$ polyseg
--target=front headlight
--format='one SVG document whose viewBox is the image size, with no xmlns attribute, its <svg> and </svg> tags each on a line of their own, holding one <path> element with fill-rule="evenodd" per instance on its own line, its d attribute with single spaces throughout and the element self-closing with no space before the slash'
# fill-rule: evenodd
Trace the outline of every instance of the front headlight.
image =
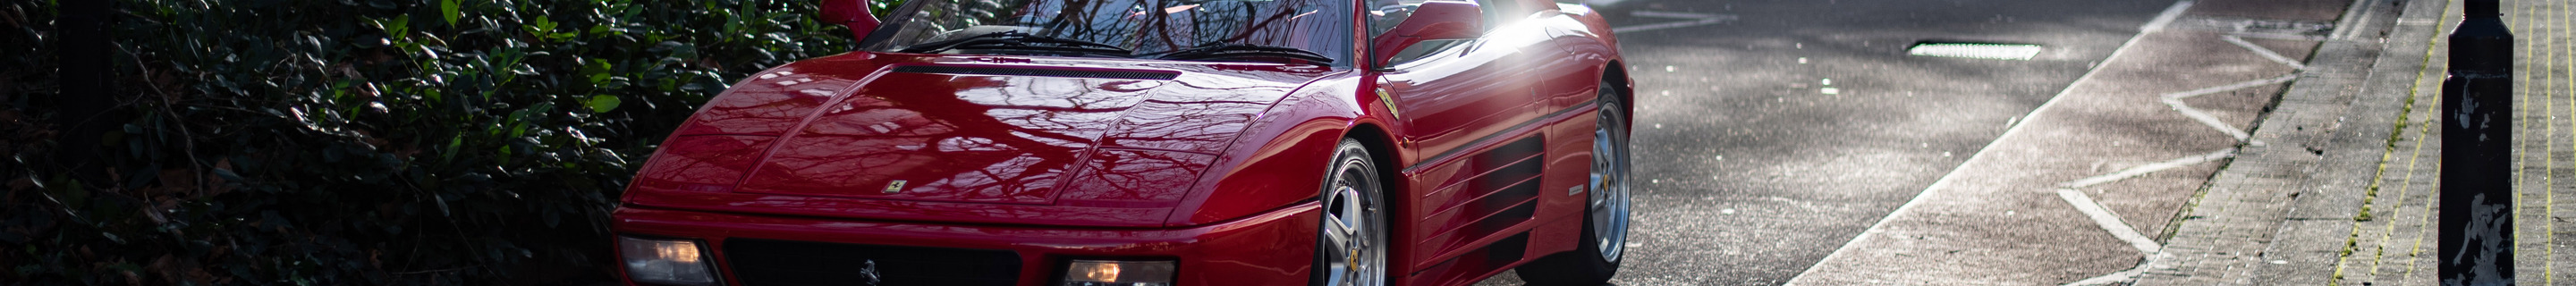
<svg viewBox="0 0 2576 286">
<path fill-rule="evenodd" d="M 1068 266 L 1060 286 L 1170 286 L 1176 274 L 1175 261 L 1124 261 L 1102 260 L 1073 260 Z"/>
<path fill-rule="evenodd" d="M 636 283 L 679 286 L 707 286 L 718 285 L 711 264 L 707 262 L 704 250 L 696 240 L 657 240 L 620 236 L 618 244 L 628 277 Z"/>
</svg>

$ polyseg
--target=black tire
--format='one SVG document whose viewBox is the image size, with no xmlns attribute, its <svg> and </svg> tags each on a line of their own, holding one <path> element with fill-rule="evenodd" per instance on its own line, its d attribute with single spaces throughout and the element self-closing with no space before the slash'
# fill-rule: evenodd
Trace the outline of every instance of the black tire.
<svg viewBox="0 0 2576 286">
<path fill-rule="evenodd" d="M 1613 84 L 1606 79 L 1600 88 L 1601 120 L 1600 128 L 1609 131 L 1596 137 L 1607 137 L 1612 154 L 1605 156 L 1596 152 L 1596 158 L 1607 157 L 1615 158 L 1608 172 L 1614 174 L 1592 189 L 1595 196 L 1616 196 L 1609 199 L 1595 199 L 1587 195 L 1587 202 L 1577 250 L 1551 255 L 1517 268 L 1515 272 L 1530 285 L 1602 285 L 1615 276 L 1624 258 L 1628 209 L 1626 181 L 1628 171 L 1627 126 L 1627 110 Z M 1615 241 L 1602 242 L 1599 223 L 1604 215 L 1616 216 L 1611 226 L 1618 229 Z M 1596 201 L 1616 199 L 1618 204 L 1614 211 L 1599 211 L 1604 204 Z M 1604 163 L 1596 162 L 1596 169 Z"/>
<path fill-rule="evenodd" d="M 1315 245 L 1315 257 L 1308 285 L 1325 286 L 1382 286 L 1389 282 L 1387 255 L 1391 251 L 1384 192 L 1375 161 L 1365 146 L 1353 139 L 1343 139 L 1338 146 L 1318 199 L 1324 204 Z M 1340 268 L 1334 262 L 1361 267 Z M 1345 235 L 1340 239 L 1335 239 L 1337 234 Z M 1345 242 L 1357 242 L 1356 247 Z"/>
</svg>

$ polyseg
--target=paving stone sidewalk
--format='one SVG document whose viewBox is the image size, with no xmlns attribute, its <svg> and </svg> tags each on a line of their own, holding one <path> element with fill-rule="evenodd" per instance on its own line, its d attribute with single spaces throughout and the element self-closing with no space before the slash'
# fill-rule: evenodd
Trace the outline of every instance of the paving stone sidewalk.
<svg viewBox="0 0 2576 286">
<path fill-rule="evenodd" d="M 2241 148 L 2240 156 L 2215 176 L 2177 221 L 2161 252 L 2147 257 L 2145 272 L 2133 285 L 2434 285 L 2434 248 L 2439 146 L 2439 89 L 2448 56 L 2443 38 L 2459 20 L 2460 1 L 2363 0 L 2332 39 L 2320 47 L 2301 76 L 2253 133 L 2256 143 Z M 2576 65 L 2573 0 L 2506 0 L 2504 20 L 2517 37 L 2515 77 L 2516 191 L 2515 230 L 2517 278 L 2521 285 L 2576 285 L 2576 81 L 2569 68 Z"/>
</svg>

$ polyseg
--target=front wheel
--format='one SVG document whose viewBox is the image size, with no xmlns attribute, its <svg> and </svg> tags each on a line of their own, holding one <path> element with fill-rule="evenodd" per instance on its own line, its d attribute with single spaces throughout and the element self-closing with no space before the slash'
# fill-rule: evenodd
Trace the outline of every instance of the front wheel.
<svg viewBox="0 0 2576 286">
<path fill-rule="evenodd" d="M 1356 140 L 1343 139 L 1337 147 L 1325 185 L 1318 197 L 1322 204 L 1322 217 L 1318 233 L 1314 266 L 1309 284 L 1321 286 L 1378 286 L 1387 284 L 1388 227 L 1381 186 L 1375 164 L 1365 147 Z"/>
<path fill-rule="evenodd" d="M 1623 259 L 1630 215 L 1630 204 L 1628 187 L 1629 163 L 1628 128 L 1626 111 L 1608 82 L 1602 85 L 1599 114 L 1594 139 L 1588 199 L 1579 248 L 1575 251 L 1552 255 L 1517 268 L 1519 276 L 1532 285 L 1601 285 L 1614 276 Z"/>
</svg>

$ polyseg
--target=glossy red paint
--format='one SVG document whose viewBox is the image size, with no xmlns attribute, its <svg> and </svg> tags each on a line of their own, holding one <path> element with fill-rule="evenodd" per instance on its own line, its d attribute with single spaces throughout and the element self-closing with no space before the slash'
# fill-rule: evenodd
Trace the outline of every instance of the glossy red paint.
<svg viewBox="0 0 2576 286">
<path fill-rule="evenodd" d="M 729 260 L 722 247 L 729 238 L 1007 250 L 1023 259 L 1018 285 L 1052 285 L 1066 258 L 1145 257 L 1178 259 L 1182 285 L 1305 285 L 1319 215 L 1314 200 L 1333 147 L 1341 138 L 1367 138 L 1388 172 L 1394 285 L 1465 285 L 1545 255 L 1577 249 L 1597 88 L 1626 88 L 1615 43 L 1599 14 L 1545 0 L 1497 0 L 1530 12 L 1525 20 L 1494 24 L 1475 41 L 1382 68 L 1011 55 L 937 55 L 862 51 L 786 64 L 749 77 L 704 105 L 643 166 L 610 223 L 621 234 L 706 240 L 720 265 Z M 742 285 L 732 268 L 721 265 L 729 285 Z M 1385 53 L 1356 45 L 1349 54 Z"/>
<path fill-rule="evenodd" d="M 1312 255 L 1311 242 L 1289 238 L 1313 237 L 1315 230 L 1307 225 L 1319 223 L 1316 204 L 1309 202 L 1226 222 L 1185 228 L 1115 229 L 976 225 L 851 220 L 674 210 L 642 207 L 623 207 L 614 212 L 612 222 L 621 234 L 700 239 L 706 242 L 718 264 L 728 262 L 725 244 L 730 239 L 769 239 L 1006 250 L 1020 253 L 1019 285 L 1045 285 L 1057 278 L 1063 261 L 1078 258 L 1177 258 L 1181 272 L 1176 285 L 1303 285 Z M 719 268 L 728 285 L 744 285 L 731 267 Z"/>
</svg>

